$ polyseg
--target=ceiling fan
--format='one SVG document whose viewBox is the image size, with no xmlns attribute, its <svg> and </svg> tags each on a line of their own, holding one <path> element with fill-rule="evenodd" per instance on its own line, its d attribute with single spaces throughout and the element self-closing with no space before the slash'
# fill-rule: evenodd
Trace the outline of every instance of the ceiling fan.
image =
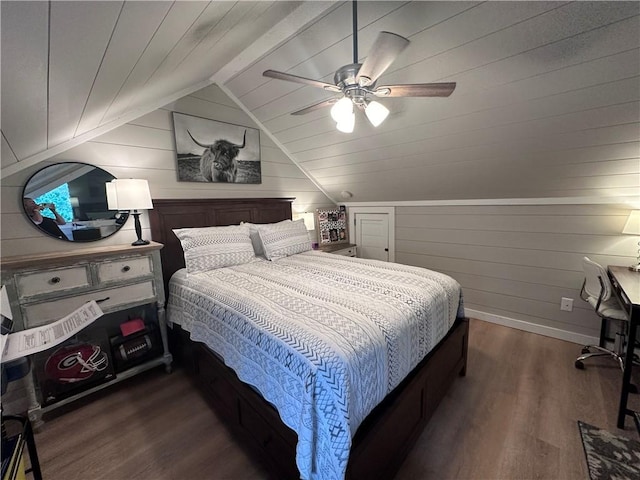
<svg viewBox="0 0 640 480">
<path fill-rule="evenodd" d="M 380 32 L 363 64 L 358 63 L 357 15 L 357 1 L 353 0 L 353 63 L 341 67 L 335 72 L 333 84 L 273 70 L 264 71 L 263 76 L 313 86 L 331 92 L 342 93 L 343 96 L 322 101 L 292 113 L 292 115 L 302 115 L 332 105 L 331 116 L 337 123 L 337 130 L 350 133 L 354 130 L 355 121 L 354 106 L 364 111 L 370 122 L 376 127 L 382 123 L 389 113 L 388 109 L 378 102 L 374 101 L 370 97 L 449 97 L 456 87 L 456 82 L 388 85 L 376 86 L 378 79 L 408 45 L 410 41 L 402 36 L 388 32 Z"/>
</svg>

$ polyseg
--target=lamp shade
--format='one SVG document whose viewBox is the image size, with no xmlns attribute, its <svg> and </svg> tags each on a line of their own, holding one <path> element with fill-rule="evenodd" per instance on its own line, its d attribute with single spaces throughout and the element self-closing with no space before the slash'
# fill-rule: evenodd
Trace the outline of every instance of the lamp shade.
<svg viewBox="0 0 640 480">
<path fill-rule="evenodd" d="M 640 210 L 632 210 L 622 231 L 623 234 L 640 235 Z"/>
<path fill-rule="evenodd" d="M 303 219 L 306 229 L 309 231 L 315 230 L 315 215 L 311 212 L 306 212 L 300 213 L 294 212 L 292 215 L 293 220 Z"/>
<path fill-rule="evenodd" d="M 355 115 L 353 112 L 338 121 L 336 126 L 337 130 L 346 133 L 352 133 L 354 129 L 355 123 Z"/>
<path fill-rule="evenodd" d="M 338 123 L 347 120 L 349 116 L 353 114 L 353 104 L 350 98 L 344 97 L 335 103 L 330 112 L 332 119 Z"/>
<path fill-rule="evenodd" d="M 115 184 L 111 182 L 107 182 L 105 185 L 106 191 L 107 203 L 109 210 L 118 210 L 116 190 L 115 189 Z"/>
<path fill-rule="evenodd" d="M 147 179 L 116 179 L 106 184 L 107 203 L 110 210 L 139 210 L 152 209 L 153 206 Z"/>
<path fill-rule="evenodd" d="M 387 117 L 389 114 L 389 110 L 383 105 L 376 101 L 372 101 L 365 107 L 365 113 L 370 122 L 374 127 L 378 127 Z"/>
</svg>

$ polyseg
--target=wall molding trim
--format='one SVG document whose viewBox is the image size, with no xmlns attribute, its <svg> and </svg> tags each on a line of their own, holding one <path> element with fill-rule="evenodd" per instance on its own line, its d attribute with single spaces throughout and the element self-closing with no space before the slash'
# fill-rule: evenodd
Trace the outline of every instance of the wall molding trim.
<svg viewBox="0 0 640 480">
<path fill-rule="evenodd" d="M 598 344 L 599 340 L 597 337 L 590 336 L 568 331 L 546 326 L 534 324 L 533 323 L 493 314 L 471 309 L 465 308 L 465 313 L 467 317 L 476 319 L 520 330 L 545 336 L 575 343 L 579 345 Z M 580 351 L 576 349 L 576 357 Z"/>
<path fill-rule="evenodd" d="M 339 202 L 347 207 L 400 206 L 485 206 L 504 205 L 508 206 L 521 205 L 607 205 L 626 204 L 633 208 L 640 208 L 640 195 L 635 196 L 586 197 L 560 197 L 538 198 L 514 198 L 480 199 L 442 200 L 423 200 L 407 201 L 385 202 Z"/>
</svg>

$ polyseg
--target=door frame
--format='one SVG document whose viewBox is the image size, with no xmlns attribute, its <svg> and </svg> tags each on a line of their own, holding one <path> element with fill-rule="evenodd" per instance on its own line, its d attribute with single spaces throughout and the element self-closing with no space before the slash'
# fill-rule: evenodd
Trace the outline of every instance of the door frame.
<svg viewBox="0 0 640 480">
<path fill-rule="evenodd" d="M 395 262 L 395 207 L 383 206 L 347 206 L 347 214 L 350 222 L 349 235 L 349 241 L 351 244 L 355 244 L 356 234 L 356 225 L 355 218 L 356 214 L 387 214 L 389 231 L 388 245 L 389 251 L 389 262 Z"/>
</svg>

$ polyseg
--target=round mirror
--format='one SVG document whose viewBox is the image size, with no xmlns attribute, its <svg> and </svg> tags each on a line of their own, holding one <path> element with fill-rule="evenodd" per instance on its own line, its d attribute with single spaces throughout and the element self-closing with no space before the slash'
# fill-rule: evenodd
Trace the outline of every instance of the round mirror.
<svg viewBox="0 0 640 480">
<path fill-rule="evenodd" d="M 50 165 L 36 172 L 27 182 L 23 190 L 23 206 L 30 223 L 46 234 L 66 241 L 85 242 L 98 240 L 110 236 L 121 228 L 128 218 L 128 212 L 120 212 L 108 209 L 105 184 L 116 177 L 97 167 L 82 163 L 69 162 Z"/>
</svg>

